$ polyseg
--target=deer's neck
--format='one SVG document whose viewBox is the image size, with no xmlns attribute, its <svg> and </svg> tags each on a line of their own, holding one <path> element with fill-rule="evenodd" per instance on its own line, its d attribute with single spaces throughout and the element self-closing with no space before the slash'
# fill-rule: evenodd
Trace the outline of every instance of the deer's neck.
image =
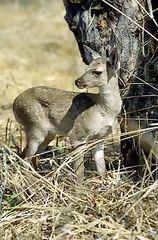
<svg viewBox="0 0 158 240">
<path fill-rule="evenodd" d="M 119 113 L 121 109 L 121 100 L 117 77 L 112 77 L 109 81 L 105 86 L 101 86 L 99 89 L 98 100 L 98 102 L 101 108 L 107 113 L 114 115 Z"/>
</svg>

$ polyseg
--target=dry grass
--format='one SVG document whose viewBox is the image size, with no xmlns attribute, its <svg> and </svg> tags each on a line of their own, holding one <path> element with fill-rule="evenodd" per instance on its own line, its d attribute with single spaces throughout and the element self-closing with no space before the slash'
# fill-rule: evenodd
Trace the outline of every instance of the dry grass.
<svg viewBox="0 0 158 240">
<path fill-rule="evenodd" d="M 0 152 L 1 164 L 0 163 L 1 179 L 1 187 L 2 193 L 0 197 L 1 215 L 0 220 L 0 239 L 31 239 L 56 239 L 60 240 L 73 239 L 87 240 L 92 239 L 96 240 L 100 239 L 115 240 L 125 239 L 142 240 L 157 239 L 158 233 L 158 210 L 157 206 L 158 200 L 158 180 L 154 182 L 153 176 L 154 172 L 151 171 L 150 161 L 147 160 L 144 154 L 145 163 L 143 167 L 143 174 L 140 180 L 134 181 L 135 177 L 136 171 L 131 168 L 126 168 L 119 166 L 117 170 L 110 170 L 102 177 L 97 177 L 96 172 L 89 167 L 91 164 L 93 168 L 93 161 L 87 158 L 85 179 L 82 184 L 76 183 L 76 177 L 73 171 L 72 164 L 82 152 L 75 151 L 66 154 L 64 145 L 60 144 L 47 152 L 47 157 L 40 160 L 38 172 L 36 171 L 25 161 L 19 158 L 16 154 L 15 143 L 20 147 L 20 135 L 21 133 L 13 123 L 8 123 L 7 143 L 10 147 L 3 145 Z M 92 143 L 87 145 L 83 151 L 86 152 L 94 147 L 96 143 Z M 136 131 L 131 133 L 132 135 L 137 133 Z M 104 143 L 110 144 L 109 140 Z"/>
<path fill-rule="evenodd" d="M 153 239 L 157 239 L 158 233 L 158 210 L 157 206 L 158 198 L 158 181 L 154 182 L 146 175 L 147 165 L 144 168 L 144 177 L 138 182 L 134 183 L 132 180 L 133 171 L 122 169 L 118 171 L 108 171 L 103 178 L 96 177 L 93 172 L 86 179 L 82 185 L 76 183 L 76 179 L 72 169 L 68 162 L 74 161 L 80 153 L 77 152 L 64 156 L 62 165 L 59 166 L 50 158 L 45 161 L 54 163 L 49 168 L 48 172 L 43 171 L 39 173 L 32 168 L 28 169 L 26 163 L 8 148 L 4 146 L 1 152 L 1 168 L 3 188 L 5 189 L 2 204 L 0 223 L 0 239 L 73 239 L 114 239 L 118 240 L 123 239 L 138 239 L 142 240 Z"/>
</svg>

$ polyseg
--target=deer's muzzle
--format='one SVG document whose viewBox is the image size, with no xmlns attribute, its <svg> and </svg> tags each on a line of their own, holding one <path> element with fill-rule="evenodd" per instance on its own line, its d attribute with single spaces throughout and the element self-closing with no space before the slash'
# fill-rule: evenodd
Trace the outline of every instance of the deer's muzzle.
<svg viewBox="0 0 158 240">
<path fill-rule="evenodd" d="M 80 89 L 86 88 L 87 86 L 80 78 L 76 80 L 75 81 L 75 85 Z"/>
</svg>

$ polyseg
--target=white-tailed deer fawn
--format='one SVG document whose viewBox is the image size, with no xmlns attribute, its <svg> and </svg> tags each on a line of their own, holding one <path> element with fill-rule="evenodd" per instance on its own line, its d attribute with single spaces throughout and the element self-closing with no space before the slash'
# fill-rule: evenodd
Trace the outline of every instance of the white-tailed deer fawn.
<svg viewBox="0 0 158 240">
<path fill-rule="evenodd" d="M 87 93 L 76 93 L 57 89 L 43 86 L 34 87 L 25 91 L 16 98 L 13 105 L 13 109 L 16 120 L 23 126 L 25 131 L 27 144 L 23 152 L 24 157 L 27 158 L 32 156 L 45 150 L 49 142 L 53 140 L 56 134 L 63 136 L 68 136 L 72 145 L 76 147 L 80 145 L 83 142 L 87 142 L 90 140 L 100 139 L 108 135 L 117 126 L 117 117 L 120 112 L 122 103 L 119 90 L 117 74 L 114 67 L 115 67 L 117 59 L 117 55 L 115 51 L 111 52 L 110 60 L 105 60 L 98 54 L 88 47 L 85 47 L 85 54 L 87 59 L 90 64 L 87 71 L 79 78 L 75 82 L 76 86 L 81 89 L 84 88 L 91 88 L 95 87 L 99 88 L 99 94 Z M 105 170 L 104 151 L 104 146 L 103 143 L 95 147 L 94 156 L 97 169 L 100 175 L 104 174 Z M 83 157 L 76 160 L 74 165 L 77 176 L 79 180 L 83 180 L 84 174 Z"/>
</svg>

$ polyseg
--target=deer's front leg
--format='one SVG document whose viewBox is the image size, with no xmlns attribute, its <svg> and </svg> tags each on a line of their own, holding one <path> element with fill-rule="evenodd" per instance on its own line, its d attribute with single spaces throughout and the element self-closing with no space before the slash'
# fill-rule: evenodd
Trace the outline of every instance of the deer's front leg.
<svg viewBox="0 0 158 240">
<path fill-rule="evenodd" d="M 74 164 L 74 168 L 76 176 L 77 176 L 77 180 L 78 182 L 82 182 L 84 179 L 84 156 L 80 156 L 79 158 L 75 160 Z"/>
<path fill-rule="evenodd" d="M 77 177 L 77 181 L 81 183 L 84 179 L 84 153 L 82 153 L 83 147 L 84 146 L 77 147 L 77 153 L 79 153 L 79 156 L 75 159 L 74 164 L 74 170 Z"/>
<path fill-rule="evenodd" d="M 106 169 L 106 167 L 104 157 L 104 144 L 102 143 L 98 145 L 97 145 L 93 151 L 94 158 L 97 170 L 99 174 L 99 175 L 103 175 L 105 173 Z"/>
</svg>

